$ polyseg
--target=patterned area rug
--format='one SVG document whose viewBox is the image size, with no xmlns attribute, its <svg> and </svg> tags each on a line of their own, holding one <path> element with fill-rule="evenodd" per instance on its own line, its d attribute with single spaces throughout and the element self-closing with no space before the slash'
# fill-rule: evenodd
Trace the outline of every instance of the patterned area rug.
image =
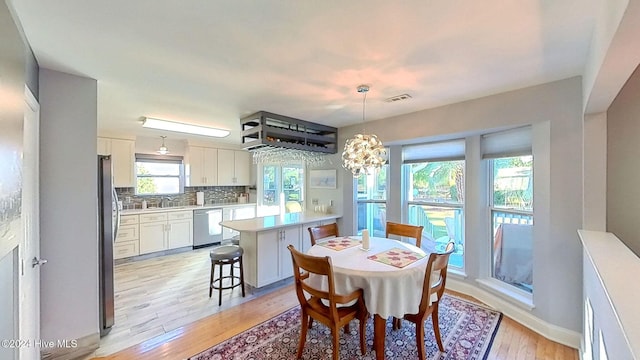
<svg viewBox="0 0 640 360">
<path fill-rule="evenodd" d="M 440 303 L 440 314 L 439 318 L 442 338 L 446 353 L 440 353 L 437 347 L 430 317 L 425 323 L 425 343 L 428 359 L 463 359 L 467 360 L 486 359 L 502 317 L 501 313 L 453 296 L 445 295 Z M 300 307 L 295 307 L 271 319 L 190 358 L 189 360 L 224 360 L 231 359 L 256 360 L 295 359 L 300 331 Z M 404 320 L 402 329 L 393 331 L 390 319 L 387 323 L 385 346 L 385 359 L 418 359 L 415 335 L 415 325 Z M 350 324 L 350 333 L 344 334 L 341 330 L 340 343 L 340 359 L 375 360 L 375 353 L 372 349 L 373 339 L 373 322 L 371 317 L 367 325 L 367 354 L 360 354 L 357 319 Z M 330 359 L 332 351 L 330 329 L 315 321 L 313 327 L 309 329 L 302 359 Z"/>
</svg>

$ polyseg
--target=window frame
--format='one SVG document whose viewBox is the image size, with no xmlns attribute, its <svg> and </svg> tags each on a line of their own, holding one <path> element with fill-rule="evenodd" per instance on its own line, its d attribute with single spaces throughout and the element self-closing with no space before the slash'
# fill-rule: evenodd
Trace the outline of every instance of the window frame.
<svg viewBox="0 0 640 360">
<path fill-rule="evenodd" d="M 284 196 L 285 188 L 284 190 L 283 168 L 288 167 L 295 167 L 301 169 L 300 186 L 300 198 L 298 201 L 303 209 L 305 208 L 307 169 L 303 162 L 292 162 L 287 164 L 273 163 L 264 163 L 258 164 L 257 171 L 258 177 L 263 180 L 257 182 L 257 203 L 258 207 L 266 211 L 260 213 L 265 215 L 267 214 L 272 215 L 273 209 L 276 207 L 282 207 L 281 212 L 285 212 L 284 206 L 286 202 Z M 264 198 L 265 193 L 264 180 L 264 175 L 265 167 L 275 167 L 275 189 L 276 193 L 273 203 L 265 203 Z"/>
<path fill-rule="evenodd" d="M 494 188 L 495 182 L 494 169 L 495 171 L 494 160 L 524 156 L 532 156 L 532 172 L 534 166 L 535 160 L 531 154 L 525 155 L 519 154 L 515 155 L 507 154 L 502 154 L 504 155 L 487 158 L 488 192 L 488 207 L 489 255 L 488 260 L 489 264 L 488 271 L 488 278 L 491 286 L 529 306 L 533 306 L 533 298 L 535 291 L 535 287 L 533 283 L 531 292 L 522 289 L 512 284 L 506 282 L 495 277 L 494 256 L 494 244 L 495 238 L 493 218 L 495 212 L 500 212 L 510 214 L 531 216 L 531 226 L 534 226 L 535 220 L 533 202 L 533 197 L 532 202 L 531 210 L 527 210 L 505 207 L 496 207 L 494 203 Z M 532 235 L 532 242 L 535 240 Z"/>
<path fill-rule="evenodd" d="M 355 222 L 356 235 L 360 235 L 363 229 L 359 229 L 359 211 L 361 204 L 368 205 L 366 204 L 384 205 L 386 211 L 388 208 L 388 201 L 390 194 L 390 190 L 388 185 L 389 181 L 390 166 L 388 161 L 382 168 L 384 168 L 386 172 L 384 195 L 385 199 L 360 199 L 358 196 L 358 182 L 360 177 L 354 177 L 353 182 L 355 201 Z M 375 188 L 380 186 L 376 179 L 378 176 L 380 169 L 375 169 L 374 174 L 369 175 L 365 174 L 359 175 L 365 177 L 370 176 L 374 176 L 374 183 L 371 185 Z M 373 227 L 373 222 L 375 218 L 370 219 L 368 217 L 364 220 L 367 224 L 366 228 L 372 236 L 375 236 L 374 229 L 375 228 L 369 228 L 368 224 L 371 223 Z M 366 189 L 369 189 L 367 183 Z"/>
<path fill-rule="evenodd" d="M 466 159 L 457 157 L 448 159 L 438 158 L 434 159 L 414 160 L 402 163 L 403 181 L 402 192 L 405 200 L 403 206 L 403 217 L 404 221 L 410 224 L 409 220 L 410 206 L 421 206 L 451 209 L 460 213 L 460 236 L 460 244 L 455 243 L 462 246 L 462 267 L 451 264 L 451 257 L 449 267 L 464 273 L 466 264 L 466 243 L 464 234 L 465 220 L 465 201 L 460 202 L 440 201 L 431 201 L 409 200 L 409 189 L 413 188 L 411 183 L 410 168 L 413 164 L 432 163 L 454 161 L 463 161 L 463 175 L 466 182 Z"/>
<path fill-rule="evenodd" d="M 162 196 L 179 195 L 185 193 L 185 181 L 186 183 L 183 157 L 179 156 L 158 155 L 146 154 L 140 154 L 136 153 L 134 160 L 134 169 L 135 181 L 134 192 L 136 196 Z M 138 178 L 178 178 L 178 192 L 164 193 L 138 193 Z M 178 175 L 157 175 L 150 174 L 138 175 L 138 163 L 154 163 L 173 164 L 177 164 L 179 169 Z"/>
</svg>

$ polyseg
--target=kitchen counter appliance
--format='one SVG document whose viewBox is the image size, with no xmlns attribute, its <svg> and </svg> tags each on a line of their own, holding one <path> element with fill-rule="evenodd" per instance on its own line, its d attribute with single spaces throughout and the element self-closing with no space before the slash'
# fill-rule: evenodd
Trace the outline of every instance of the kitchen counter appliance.
<svg viewBox="0 0 640 360">
<path fill-rule="evenodd" d="M 219 244 L 222 242 L 223 235 L 222 232 L 222 227 L 220 223 L 223 219 L 223 208 L 212 208 L 210 209 L 204 209 L 194 210 L 193 233 L 193 248 L 195 249 L 209 246 Z"/>
<path fill-rule="evenodd" d="M 106 156 L 98 155 L 98 209 L 99 231 L 98 235 L 99 261 L 99 313 L 100 335 L 103 336 L 108 334 L 114 324 L 114 258 L 113 249 L 119 226 L 120 220 L 120 210 L 118 207 L 118 198 L 113 184 L 111 156 Z"/>
</svg>

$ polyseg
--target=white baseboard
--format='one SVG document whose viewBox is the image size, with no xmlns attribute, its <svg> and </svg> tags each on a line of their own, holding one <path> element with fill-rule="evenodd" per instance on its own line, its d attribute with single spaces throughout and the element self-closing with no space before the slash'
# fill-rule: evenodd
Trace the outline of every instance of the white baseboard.
<svg viewBox="0 0 640 360">
<path fill-rule="evenodd" d="M 580 333 L 549 323 L 535 316 L 530 312 L 490 292 L 460 280 L 458 280 L 453 277 L 448 277 L 446 285 L 447 289 L 471 296 L 499 311 L 510 318 L 526 327 L 551 340 L 576 349 L 580 349 L 581 339 L 582 337 Z"/>
</svg>

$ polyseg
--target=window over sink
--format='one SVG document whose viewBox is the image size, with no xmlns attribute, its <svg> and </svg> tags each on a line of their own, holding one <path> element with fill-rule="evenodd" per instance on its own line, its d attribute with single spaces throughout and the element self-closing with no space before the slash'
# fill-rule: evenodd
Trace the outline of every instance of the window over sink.
<svg viewBox="0 0 640 360">
<path fill-rule="evenodd" d="M 185 182 L 183 161 L 183 157 L 173 156 L 161 156 L 146 154 L 136 154 L 136 161 L 135 165 L 136 177 L 136 184 L 135 191 L 136 195 L 167 195 L 184 193 L 184 186 Z"/>
</svg>

